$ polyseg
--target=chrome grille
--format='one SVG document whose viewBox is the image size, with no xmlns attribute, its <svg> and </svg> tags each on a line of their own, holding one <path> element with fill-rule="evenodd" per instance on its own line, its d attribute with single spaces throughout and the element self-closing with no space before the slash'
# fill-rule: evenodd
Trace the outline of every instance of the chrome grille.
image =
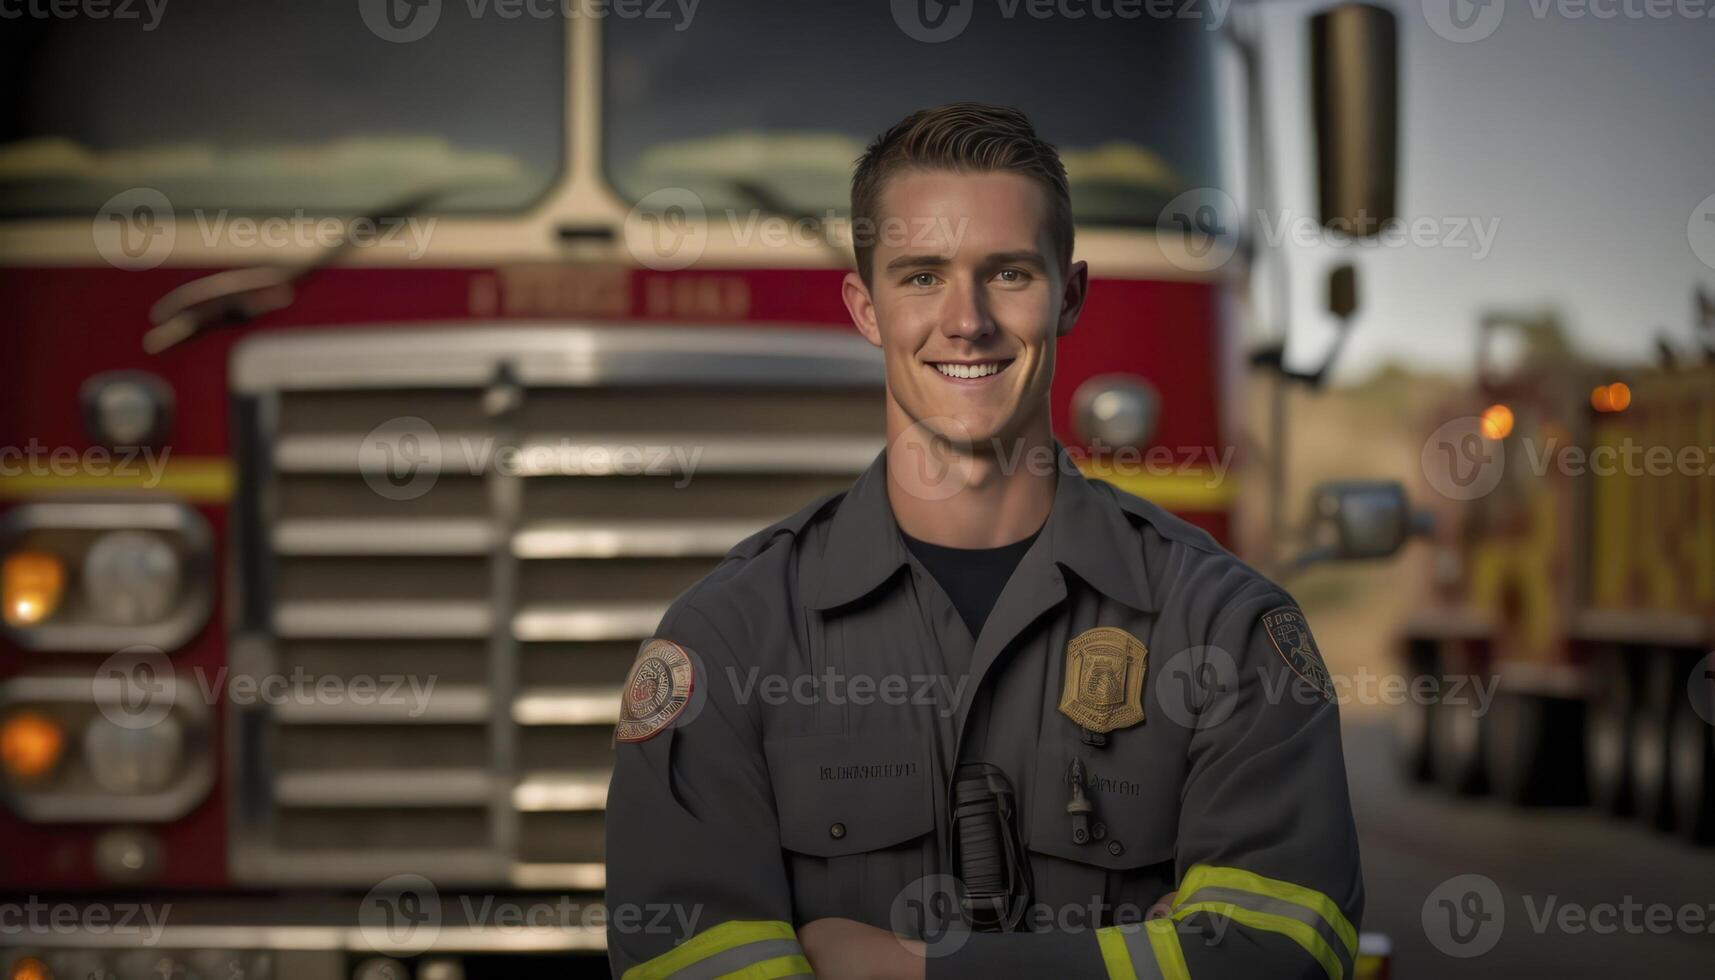
<svg viewBox="0 0 1715 980">
<path fill-rule="evenodd" d="M 239 615 L 230 646 L 233 672 L 401 683 L 387 704 L 344 697 L 237 706 L 231 713 L 234 879 L 257 883 L 369 885 L 392 873 L 416 872 L 444 884 L 600 888 L 602 823 L 619 686 L 638 644 L 652 632 L 669 602 L 745 535 L 850 482 L 882 447 L 881 360 L 862 339 L 828 330 L 616 327 L 410 329 L 254 336 L 239 345 L 232 364 L 240 490 L 234 510 Z M 431 486 L 403 494 L 373 485 L 390 451 L 374 432 L 396 419 L 437 437 L 442 456 Z M 641 447 L 643 469 L 609 466 L 620 450 Z"/>
</svg>

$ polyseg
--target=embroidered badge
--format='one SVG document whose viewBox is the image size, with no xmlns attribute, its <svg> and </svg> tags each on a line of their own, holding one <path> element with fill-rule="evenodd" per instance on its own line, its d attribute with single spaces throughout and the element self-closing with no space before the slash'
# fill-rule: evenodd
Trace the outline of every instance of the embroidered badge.
<svg viewBox="0 0 1715 980">
<path fill-rule="evenodd" d="M 1261 622 L 1278 652 L 1292 670 L 1328 700 L 1333 700 L 1335 694 L 1333 684 L 1302 612 L 1297 607 L 1285 606 L 1266 613 L 1261 617 Z"/>
<path fill-rule="evenodd" d="M 690 701 L 694 680 L 693 663 L 684 649 L 671 641 L 655 637 L 642 646 L 632 667 L 623 690 L 620 717 L 615 729 L 615 739 L 620 742 L 643 742 L 670 726 Z"/>
<path fill-rule="evenodd" d="M 1083 728 L 1103 734 L 1144 721 L 1142 693 L 1147 665 L 1147 646 L 1130 634 L 1115 627 L 1097 627 L 1076 635 L 1067 645 L 1062 695 L 1058 710 Z"/>
</svg>

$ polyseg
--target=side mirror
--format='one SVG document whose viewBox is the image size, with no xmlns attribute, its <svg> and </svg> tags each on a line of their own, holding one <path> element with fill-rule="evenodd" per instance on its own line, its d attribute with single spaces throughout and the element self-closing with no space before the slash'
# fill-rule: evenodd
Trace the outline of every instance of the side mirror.
<svg viewBox="0 0 1715 980">
<path fill-rule="evenodd" d="M 1386 558 L 1398 551 L 1413 535 L 1427 530 L 1426 518 L 1414 517 L 1403 486 L 1395 481 L 1337 481 L 1319 484 L 1311 494 L 1309 520 L 1311 547 L 1295 564 L 1303 566 L 1320 561 L 1350 561 Z"/>
<path fill-rule="evenodd" d="M 1344 3 L 1311 18 L 1313 108 L 1316 131 L 1320 216 L 1323 224 L 1354 237 L 1371 237 L 1396 216 L 1398 163 L 1398 33 L 1394 14 L 1381 7 L 1360 3 Z"/>
</svg>

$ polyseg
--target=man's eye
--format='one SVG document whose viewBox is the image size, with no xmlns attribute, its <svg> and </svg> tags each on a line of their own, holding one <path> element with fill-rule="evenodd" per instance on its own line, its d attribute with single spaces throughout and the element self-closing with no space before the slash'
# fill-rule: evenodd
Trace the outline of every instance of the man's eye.
<svg viewBox="0 0 1715 980">
<path fill-rule="evenodd" d="M 908 278 L 907 282 L 912 285 L 916 286 L 925 287 L 933 286 L 937 280 L 933 273 L 925 272 L 919 272 Z"/>
<path fill-rule="evenodd" d="M 1022 269 L 1002 269 L 997 275 L 1000 281 L 1010 283 L 1022 283 L 1028 281 L 1028 274 Z"/>
</svg>

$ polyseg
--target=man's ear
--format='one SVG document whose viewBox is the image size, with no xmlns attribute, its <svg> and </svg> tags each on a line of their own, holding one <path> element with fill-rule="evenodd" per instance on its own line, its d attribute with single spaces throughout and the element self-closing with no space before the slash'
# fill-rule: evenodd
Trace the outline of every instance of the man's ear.
<svg viewBox="0 0 1715 980">
<path fill-rule="evenodd" d="M 1075 325 L 1088 294 L 1088 271 L 1086 262 L 1078 261 L 1071 264 L 1061 302 L 1056 335 L 1063 336 L 1069 334 Z"/>
<path fill-rule="evenodd" d="M 882 343 L 876 318 L 874 304 L 869 290 L 858 273 L 854 271 L 846 274 L 842 283 L 842 297 L 853 321 L 860 333 L 873 345 L 880 348 Z"/>
</svg>

